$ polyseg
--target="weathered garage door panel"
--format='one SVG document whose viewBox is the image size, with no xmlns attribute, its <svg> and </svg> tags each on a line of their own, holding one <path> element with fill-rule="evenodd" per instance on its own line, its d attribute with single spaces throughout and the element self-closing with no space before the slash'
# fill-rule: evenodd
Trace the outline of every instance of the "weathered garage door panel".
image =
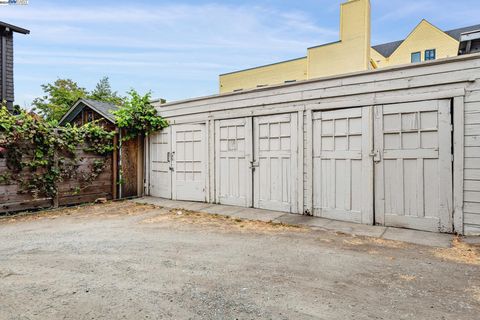
<svg viewBox="0 0 480 320">
<path fill-rule="evenodd" d="M 174 170 L 172 176 L 172 192 L 174 200 L 206 201 L 206 157 L 207 153 L 205 141 L 205 124 L 186 124 L 184 125 L 176 125 L 172 126 L 172 161 Z"/>
<path fill-rule="evenodd" d="M 171 128 L 169 127 L 149 136 L 150 164 L 150 173 L 149 184 L 150 182 L 149 191 L 151 196 L 166 198 L 172 198 L 171 188 Z"/>
<path fill-rule="evenodd" d="M 379 106 L 375 106 L 375 147 L 381 158 L 376 162 L 375 169 L 376 222 L 384 225 L 402 227 L 432 231 L 452 232 L 452 169 L 450 101 L 446 100 Z"/>
<path fill-rule="evenodd" d="M 247 207 L 252 206 L 252 171 L 250 168 L 250 161 L 252 161 L 252 118 L 242 118 L 229 120 L 217 121 L 215 133 L 216 137 L 216 181 L 217 201 L 222 204 L 242 206 Z"/>
<path fill-rule="evenodd" d="M 254 206 L 259 208 L 297 213 L 297 138 L 297 114 L 284 114 L 282 115 L 259 117 L 254 118 L 254 164 L 255 168 L 254 173 Z"/>
<path fill-rule="evenodd" d="M 371 149 L 371 107 L 347 109 L 314 113 L 313 119 L 313 173 L 314 215 L 339 220 L 373 224 L 373 201 L 372 194 L 373 164 L 369 154 Z"/>
</svg>

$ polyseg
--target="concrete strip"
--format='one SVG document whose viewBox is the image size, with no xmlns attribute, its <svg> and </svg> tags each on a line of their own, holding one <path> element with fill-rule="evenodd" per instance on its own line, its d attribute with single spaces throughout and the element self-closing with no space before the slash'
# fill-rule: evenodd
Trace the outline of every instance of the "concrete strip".
<svg viewBox="0 0 480 320">
<path fill-rule="evenodd" d="M 242 210 L 245 208 L 240 207 L 221 205 L 212 205 L 208 207 L 200 210 L 198 211 L 200 212 L 213 214 L 217 214 L 225 216 L 232 216 L 237 212 Z"/>
<path fill-rule="evenodd" d="M 292 214 L 285 214 L 274 220 L 274 222 L 294 225 L 309 226 L 309 227 L 322 228 L 326 229 L 326 228 L 332 221 L 330 220 L 316 217 L 300 215 Z"/>
<path fill-rule="evenodd" d="M 337 221 L 333 221 L 328 224 L 325 228 L 332 231 L 355 235 L 359 236 L 376 237 L 381 237 L 384 233 L 387 227 L 378 226 L 366 225 L 348 222 Z"/>
<path fill-rule="evenodd" d="M 385 239 L 406 242 L 415 244 L 422 245 L 437 247 L 442 247 L 446 248 L 451 247 L 452 243 L 453 235 L 447 234 L 426 232 L 422 231 L 404 229 L 394 228 L 389 227 L 381 238 Z"/>
<path fill-rule="evenodd" d="M 283 212 L 272 211 L 257 209 L 247 208 L 243 208 L 243 209 L 239 211 L 232 214 L 233 217 L 247 220 L 254 220 L 258 221 L 269 222 L 273 221 L 281 216 L 286 214 Z"/>
<path fill-rule="evenodd" d="M 250 208 L 203 203 L 184 201 L 176 201 L 151 197 L 145 197 L 145 198 L 133 200 L 138 203 L 145 203 L 167 208 L 176 208 L 201 212 L 206 213 L 223 215 L 241 219 L 250 220 L 298 225 L 355 235 L 374 237 L 423 245 L 437 247 L 450 247 L 453 237 L 453 235 L 412 230 L 378 226 L 372 226 L 340 221 L 336 221 L 322 218 L 292 214 L 281 212 Z M 480 243 L 480 237 L 465 238 L 465 242 L 474 242 L 474 244 Z"/>
<path fill-rule="evenodd" d="M 206 203 L 201 203 L 193 202 L 191 203 L 181 203 L 176 207 L 174 208 L 180 208 L 185 210 L 196 211 L 200 211 L 211 207 L 214 206 L 214 205 Z"/>
<path fill-rule="evenodd" d="M 137 203 L 148 204 L 150 204 L 162 207 L 168 208 L 172 208 L 179 205 L 179 203 L 180 202 L 167 199 L 151 197 L 145 197 L 143 198 L 131 200 Z"/>
<path fill-rule="evenodd" d="M 480 245 L 480 236 L 467 236 L 462 239 L 462 241 L 468 244 L 475 245 Z"/>
</svg>

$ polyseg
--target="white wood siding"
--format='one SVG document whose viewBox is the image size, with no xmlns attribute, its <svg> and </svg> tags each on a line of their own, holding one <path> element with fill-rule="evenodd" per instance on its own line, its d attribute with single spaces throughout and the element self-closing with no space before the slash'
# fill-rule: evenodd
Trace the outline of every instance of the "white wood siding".
<svg viewBox="0 0 480 320">
<path fill-rule="evenodd" d="M 480 164 L 479 138 L 480 132 L 480 53 L 431 62 L 305 81 L 293 84 L 268 87 L 250 91 L 180 101 L 156 106 L 160 113 L 174 125 L 203 122 L 208 124 L 206 129 L 208 152 L 206 150 L 207 171 L 210 176 L 206 181 L 207 201 L 214 201 L 218 186 L 214 172 L 218 169 L 214 146 L 216 140 L 214 122 L 236 118 L 259 117 L 290 113 L 298 117 L 297 127 L 303 131 L 297 133 L 297 146 L 303 150 L 303 159 L 298 159 L 299 166 L 294 169 L 298 176 L 294 178 L 297 189 L 293 205 L 303 205 L 303 210 L 312 213 L 314 200 L 313 189 L 313 112 L 322 111 L 444 99 L 454 101 L 453 115 L 456 125 L 460 125 L 463 130 L 456 128 L 453 141 L 455 157 L 454 162 L 454 214 L 455 232 L 480 233 Z M 299 148 L 295 154 L 301 156 Z M 301 206 L 297 211 L 302 212 Z"/>
<path fill-rule="evenodd" d="M 477 83 L 467 88 L 465 99 L 465 118 L 464 157 L 464 209 L 464 232 L 467 234 L 475 234 L 480 235 L 480 85 Z"/>
</svg>

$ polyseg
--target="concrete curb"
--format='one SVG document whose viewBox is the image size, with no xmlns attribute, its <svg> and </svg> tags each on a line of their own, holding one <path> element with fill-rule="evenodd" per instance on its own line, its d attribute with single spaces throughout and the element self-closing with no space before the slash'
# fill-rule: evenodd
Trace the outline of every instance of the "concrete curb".
<svg viewBox="0 0 480 320">
<path fill-rule="evenodd" d="M 193 202 L 185 201 L 176 201 L 151 197 L 147 197 L 138 199 L 130 200 L 139 203 L 150 204 L 171 209 L 175 208 L 200 212 L 205 213 L 222 215 L 245 220 L 249 220 L 278 223 L 282 223 L 292 225 L 305 226 L 313 229 L 317 229 L 334 232 L 339 232 L 356 236 L 362 236 L 378 238 L 409 243 L 426 246 L 447 248 L 451 246 L 454 235 L 398 228 L 379 226 L 365 225 L 348 222 L 338 221 L 322 218 L 293 214 L 282 212 L 259 209 Z M 480 243 L 480 237 L 478 237 L 478 243 Z"/>
</svg>

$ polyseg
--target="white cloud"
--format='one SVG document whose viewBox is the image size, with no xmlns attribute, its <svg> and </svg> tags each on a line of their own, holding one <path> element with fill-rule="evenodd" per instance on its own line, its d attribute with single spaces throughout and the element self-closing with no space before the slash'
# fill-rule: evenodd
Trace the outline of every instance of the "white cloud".
<svg viewBox="0 0 480 320">
<path fill-rule="evenodd" d="M 305 55 L 307 47 L 335 40 L 339 37 L 337 27 L 330 29 L 321 27 L 309 13 L 293 10 L 288 12 L 261 5 L 229 5 L 220 3 L 204 4 L 163 4 L 147 5 L 143 4 L 121 5 L 109 7 L 88 2 L 80 7 L 63 4 L 57 6 L 32 2 L 28 7 L 18 8 L 13 7 L 2 8 L 2 20 L 30 29 L 31 35 L 16 37 L 15 55 L 17 70 L 17 95 L 18 99 L 27 99 L 37 92 L 40 85 L 58 77 L 70 77 L 87 87 L 101 75 L 116 75 L 119 92 L 134 86 L 144 91 L 160 85 L 169 90 L 172 98 L 185 98 L 199 92 L 217 93 L 217 74 Z M 188 80 L 192 88 L 184 87 Z M 29 89 L 34 83 L 36 88 Z"/>
</svg>

